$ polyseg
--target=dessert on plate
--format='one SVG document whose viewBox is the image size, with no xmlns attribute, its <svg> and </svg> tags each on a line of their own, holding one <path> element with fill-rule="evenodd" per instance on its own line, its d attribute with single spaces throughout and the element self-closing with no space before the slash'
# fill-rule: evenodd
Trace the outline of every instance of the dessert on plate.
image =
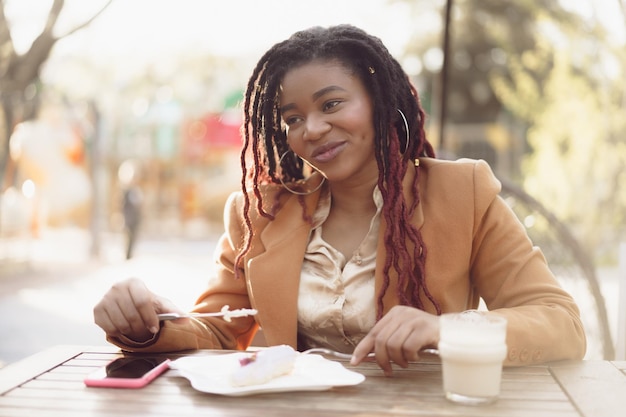
<svg viewBox="0 0 626 417">
<path fill-rule="evenodd" d="M 237 387 L 262 384 L 280 376 L 290 374 L 294 368 L 295 361 L 299 353 L 291 347 L 287 345 L 277 345 L 253 353 L 239 360 L 240 366 L 231 374 L 231 384 Z"/>
</svg>

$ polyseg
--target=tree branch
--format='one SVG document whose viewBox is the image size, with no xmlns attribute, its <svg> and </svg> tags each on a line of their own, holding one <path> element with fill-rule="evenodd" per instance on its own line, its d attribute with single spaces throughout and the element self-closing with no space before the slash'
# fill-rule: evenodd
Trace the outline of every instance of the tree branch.
<svg viewBox="0 0 626 417">
<path fill-rule="evenodd" d="M 60 37 L 61 38 L 68 36 L 81 29 L 87 26 L 101 14 L 102 14 L 107 7 L 114 1 L 112 0 L 108 0 L 106 4 L 104 4 L 102 8 L 89 19 L 83 23 L 72 29 Z M 64 1 L 62 0 L 57 0 L 60 1 Z"/>
<path fill-rule="evenodd" d="M 58 20 L 60 13 L 64 6 L 64 0 L 54 0 L 53 4 L 47 18 L 46 23 L 43 32 L 51 33 Z"/>
<path fill-rule="evenodd" d="M 64 0 L 54 0 L 45 28 L 33 42 L 30 49 L 22 56 L 12 61 L 9 68 L 14 89 L 21 90 L 37 78 L 42 65 L 47 60 L 52 49 L 57 41 L 87 26 L 109 6 L 113 0 L 109 0 L 98 12 L 85 22 L 81 24 L 62 36 L 55 37 L 53 33 L 54 27 L 64 5 Z"/>
<path fill-rule="evenodd" d="M 15 54 L 13 42 L 6 17 L 4 13 L 4 1 L 0 0 L 0 75 L 6 72 L 7 64 Z"/>
</svg>

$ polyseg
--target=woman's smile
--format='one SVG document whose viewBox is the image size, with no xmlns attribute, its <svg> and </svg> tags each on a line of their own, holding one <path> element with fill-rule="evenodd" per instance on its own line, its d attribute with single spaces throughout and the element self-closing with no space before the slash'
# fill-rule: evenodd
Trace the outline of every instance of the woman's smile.
<svg viewBox="0 0 626 417">
<path fill-rule="evenodd" d="M 317 163 L 326 163 L 331 161 L 341 153 L 347 146 L 347 142 L 333 142 L 335 143 L 330 143 L 320 146 L 313 151 L 311 155 L 311 159 Z"/>
</svg>

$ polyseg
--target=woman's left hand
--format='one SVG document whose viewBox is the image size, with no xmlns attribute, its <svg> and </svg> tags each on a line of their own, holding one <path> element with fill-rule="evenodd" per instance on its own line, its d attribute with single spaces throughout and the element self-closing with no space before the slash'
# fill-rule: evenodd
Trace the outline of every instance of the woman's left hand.
<svg viewBox="0 0 626 417">
<path fill-rule="evenodd" d="M 439 317 L 413 307 L 403 306 L 395 306 L 380 320 L 355 348 L 351 361 L 351 365 L 358 365 L 371 351 L 375 352 L 376 361 L 387 377 L 392 374 L 391 361 L 404 368 L 408 367 L 410 361 L 416 361 L 419 357 L 418 351 L 426 347 L 436 347 L 439 340 Z"/>
</svg>

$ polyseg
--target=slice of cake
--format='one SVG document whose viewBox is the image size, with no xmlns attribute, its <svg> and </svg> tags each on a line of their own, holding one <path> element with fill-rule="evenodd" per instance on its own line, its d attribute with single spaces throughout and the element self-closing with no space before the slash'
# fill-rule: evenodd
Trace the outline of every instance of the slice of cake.
<svg viewBox="0 0 626 417">
<path fill-rule="evenodd" d="M 279 345 L 266 348 L 245 357 L 240 360 L 240 367 L 235 370 L 231 377 L 231 384 L 234 386 L 245 386 L 262 384 L 280 376 L 288 374 L 293 370 L 295 361 L 298 354 L 294 349 L 287 345 Z"/>
</svg>

